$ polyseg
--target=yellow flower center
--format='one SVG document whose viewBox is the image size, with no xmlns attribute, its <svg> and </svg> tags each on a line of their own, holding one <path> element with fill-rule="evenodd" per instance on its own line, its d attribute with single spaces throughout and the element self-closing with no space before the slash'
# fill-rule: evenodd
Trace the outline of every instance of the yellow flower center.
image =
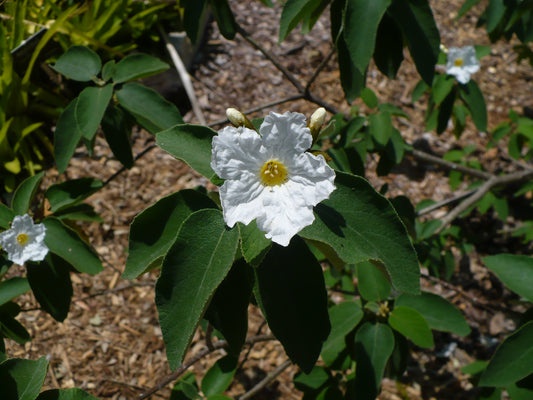
<svg viewBox="0 0 533 400">
<path fill-rule="evenodd" d="M 454 65 L 458 67 L 460 67 L 464 64 L 464 60 L 462 58 L 458 58 L 454 61 Z"/>
<path fill-rule="evenodd" d="M 288 173 L 286 168 L 281 162 L 274 160 L 270 160 L 263 165 L 260 172 L 260 177 L 261 183 L 265 186 L 275 186 L 280 185 L 286 182 L 288 178 Z"/>
<path fill-rule="evenodd" d="M 29 239 L 29 237 L 28 235 L 24 233 L 19 233 L 21 234 L 18 234 L 16 239 L 19 245 L 25 245 Z"/>
</svg>

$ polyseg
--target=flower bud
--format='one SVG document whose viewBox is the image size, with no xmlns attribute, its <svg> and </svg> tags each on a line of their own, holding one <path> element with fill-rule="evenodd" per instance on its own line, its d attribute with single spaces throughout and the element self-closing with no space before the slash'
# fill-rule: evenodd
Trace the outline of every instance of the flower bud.
<svg viewBox="0 0 533 400">
<path fill-rule="evenodd" d="M 310 130 L 313 137 L 313 141 L 317 141 L 316 140 L 325 121 L 327 114 L 327 113 L 325 109 L 326 108 L 320 107 L 311 115 L 308 127 L 309 127 Z"/>
<path fill-rule="evenodd" d="M 237 127 L 243 126 L 247 128 L 255 130 L 255 128 L 253 125 L 243 113 L 238 110 L 234 108 L 228 108 L 226 111 L 226 115 L 231 124 Z"/>
</svg>

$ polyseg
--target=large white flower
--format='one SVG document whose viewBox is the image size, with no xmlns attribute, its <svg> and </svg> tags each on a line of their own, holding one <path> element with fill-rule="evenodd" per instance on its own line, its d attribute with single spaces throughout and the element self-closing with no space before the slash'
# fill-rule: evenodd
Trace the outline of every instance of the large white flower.
<svg viewBox="0 0 533 400">
<path fill-rule="evenodd" d="M 220 189 L 220 194 L 225 222 L 231 228 L 238 222 L 248 224 L 255 219 L 260 230 L 266 232 L 266 237 L 283 246 L 287 246 L 293 236 L 314 221 L 313 207 L 321 201 L 328 198 L 335 188 L 334 184 L 335 172 L 327 165 L 323 156 L 317 156 L 306 152 L 312 144 L 312 137 L 303 114 L 290 112 L 279 114 L 271 112 L 264 120 L 258 132 L 245 127 L 224 127 L 213 139 L 211 167 L 222 178 L 226 180 Z"/>
<path fill-rule="evenodd" d="M 468 83 L 472 74 L 476 73 L 480 69 L 480 65 L 476 55 L 474 46 L 466 46 L 461 48 L 453 47 L 449 48 L 447 57 L 446 72 L 447 74 L 455 76 L 456 80 L 462 84 Z"/>
<path fill-rule="evenodd" d="M 0 244 L 5 251 L 7 251 L 9 260 L 17 264 L 22 265 L 28 260 L 35 261 L 43 261 L 49 250 L 44 241 L 46 228 L 44 224 L 34 224 L 32 218 L 27 214 L 21 216 L 15 216 L 10 229 L 0 233 Z"/>
</svg>

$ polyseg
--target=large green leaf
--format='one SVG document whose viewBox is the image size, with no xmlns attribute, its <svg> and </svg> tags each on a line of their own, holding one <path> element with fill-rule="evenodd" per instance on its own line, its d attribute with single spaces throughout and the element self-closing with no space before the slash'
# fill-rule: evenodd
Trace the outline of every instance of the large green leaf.
<svg viewBox="0 0 533 400">
<path fill-rule="evenodd" d="M 374 400 L 377 396 L 381 381 L 387 361 L 392 353 L 394 348 L 394 336 L 392 331 L 386 324 L 365 322 L 357 331 L 355 337 L 355 359 L 356 363 L 355 386 L 356 398 L 359 400 Z"/>
<path fill-rule="evenodd" d="M 459 93 L 465 104 L 470 111 L 472 118 L 477 129 L 483 132 L 487 131 L 487 113 L 486 106 L 483 94 L 476 82 L 471 79 L 466 85 L 459 85 Z"/>
<path fill-rule="evenodd" d="M 35 297 L 43 309 L 51 315 L 56 320 L 60 322 L 64 321 L 68 314 L 73 293 L 72 285 L 70 277 L 70 265 L 53 253 L 49 253 L 43 262 L 37 263 L 30 262 L 26 263 L 28 281 Z"/>
<path fill-rule="evenodd" d="M 79 204 L 85 199 L 103 187 L 103 182 L 93 178 L 86 177 L 77 179 L 69 180 L 61 183 L 50 185 L 46 191 L 44 196 L 50 201 L 50 211 L 57 212 Z"/>
<path fill-rule="evenodd" d="M 435 77 L 432 87 L 432 91 L 433 99 L 436 105 L 440 105 L 452 90 L 455 84 L 455 79 L 452 75 L 440 74 Z"/>
<path fill-rule="evenodd" d="M 330 325 L 327 307 L 327 295 L 321 266 L 311 252 L 303 240 L 295 236 L 288 247 L 284 247 L 274 244 L 261 264 L 256 270 L 256 282 L 255 295 L 272 332 L 280 341 L 291 360 L 298 365 L 304 372 L 309 373 L 318 359 L 322 346 L 330 331 Z"/>
<path fill-rule="evenodd" d="M 13 210 L 2 203 L 0 203 L 0 228 L 9 229 L 11 223 L 16 214 Z"/>
<path fill-rule="evenodd" d="M 464 336 L 470 334 L 470 328 L 461 312 L 448 301 L 444 298 L 435 294 L 427 292 L 422 292 L 421 295 L 413 295 L 403 294 L 398 297 L 395 303 L 396 306 L 405 306 L 416 310 L 425 318 L 429 326 L 429 328 L 440 331 L 450 332 L 460 336 Z"/>
<path fill-rule="evenodd" d="M 168 359 L 171 370 L 177 368 L 181 363 L 194 333 L 208 305 L 210 299 L 231 268 L 238 243 L 239 235 L 237 229 L 229 230 L 226 226 L 220 211 L 208 209 L 195 212 L 184 222 L 176 240 L 163 261 L 162 271 L 156 285 L 156 302 Z"/>
<path fill-rule="evenodd" d="M 201 33 L 203 18 L 207 3 L 207 0 L 185 0 L 183 7 L 184 7 L 183 24 L 187 35 L 193 44 L 196 44 L 201 37 Z"/>
<path fill-rule="evenodd" d="M 228 388 L 232 381 L 237 368 L 239 359 L 234 355 L 226 355 L 216 361 L 214 365 L 206 372 L 202 380 L 201 385 L 202 392 L 206 396 L 212 396 L 223 393 Z"/>
<path fill-rule="evenodd" d="M 391 3 L 391 0 L 375 0 L 371 1 L 365 0 L 347 0 L 344 16 L 344 29 L 343 33 L 347 48 L 353 63 L 359 71 L 366 71 L 369 62 L 374 52 L 374 48 L 379 24 L 385 12 Z"/>
<path fill-rule="evenodd" d="M 224 39 L 233 40 L 236 34 L 237 30 L 237 24 L 231 9 L 228 3 L 228 0 L 209 0 L 211 6 L 211 10 L 216 21 L 221 34 L 226 38 Z"/>
<path fill-rule="evenodd" d="M 331 325 L 331 331 L 323 346 L 321 354 L 323 360 L 329 367 L 336 360 L 339 355 L 346 347 L 345 338 L 357 325 L 361 320 L 363 316 L 363 311 L 360 302 L 351 302 L 347 301 L 334 306 L 329 309 L 329 314 Z"/>
<path fill-rule="evenodd" d="M 399 306 L 394 308 L 394 309 L 389 315 L 388 321 L 391 327 L 409 339 L 418 346 L 425 348 L 430 348 L 434 346 L 433 336 L 428 324 L 423 315 L 413 308 L 403 306 Z"/>
<path fill-rule="evenodd" d="M 81 92 L 75 106 L 75 117 L 78 128 L 86 139 L 92 140 L 101 122 L 107 107 L 111 99 L 113 92 L 113 85 L 110 84 L 102 87 L 87 87 Z"/>
<path fill-rule="evenodd" d="M 129 247 L 129 252 L 123 276 L 126 279 L 132 279 L 137 277 L 147 269 L 154 262 L 165 255 L 175 240 L 182 223 L 194 212 L 204 208 L 217 208 L 216 204 L 205 195 L 197 191 L 189 189 L 175 193 L 163 198 L 137 215 L 130 226 Z"/>
<path fill-rule="evenodd" d="M 364 261 L 356 265 L 356 270 L 358 282 L 358 290 L 363 298 L 368 301 L 385 301 L 390 294 L 392 288 L 391 285 L 382 271 L 376 265 L 369 261 Z"/>
<path fill-rule="evenodd" d="M 252 269 L 242 258 L 235 262 L 230 271 L 216 290 L 204 317 L 212 324 L 214 328 L 221 332 L 229 345 L 228 352 L 234 355 L 239 355 L 246 338 L 248 323 L 248 308 L 251 297 L 254 277 Z"/>
<path fill-rule="evenodd" d="M 289 0 L 284 3 L 280 19 L 279 38 L 279 42 L 282 42 L 287 36 L 305 16 L 309 12 L 315 8 L 320 2 L 320 0 Z"/>
<path fill-rule="evenodd" d="M 42 221 L 46 227 L 45 243 L 51 251 L 73 266 L 76 270 L 93 275 L 98 273 L 103 270 L 102 264 L 96 252 L 92 247 L 82 240 L 78 233 L 64 224 L 58 219 L 53 217 L 49 217 Z"/>
<path fill-rule="evenodd" d="M 114 68 L 114 72 L 112 76 L 113 80 L 116 84 L 138 79 L 159 73 L 168 69 L 169 65 L 152 56 L 140 53 L 135 53 L 127 56 L 117 63 Z"/>
<path fill-rule="evenodd" d="M 391 15 L 398 25 L 407 41 L 408 48 L 415 63 L 417 70 L 423 79 L 428 85 L 432 85 L 435 68 L 440 51 L 440 35 L 434 19 L 431 8 L 427 0 L 394 0 L 389 10 Z"/>
<path fill-rule="evenodd" d="M 393 19 L 386 13 L 385 13 L 382 18 L 378 28 L 373 58 L 379 70 L 390 79 L 395 79 L 399 68 L 404 58 L 403 53 L 403 39 L 401 30 Z"/>
<path fill-rule="evenodd" d="M 39 394 L 36 400 L 98 400 L 97 398 L 86 392 L 80 389 L 76 388 L 69 389 L 56 389 L 48 390 Z"/>
<path fill-rule="evenodd" d="M 381 145 L 385 146 L 391 137 L 393 129 L 391 116 L 389 112 L 378 112 L 380 113 L 371 114 L 368 118 L 368 129 L 370 134 L 375 141 Z"/>
<path fill-rule="evenodd" d="M 101 126 L 105 136 L 111 150 L 117 159 L 127 168 L 132 168 L 134 161 L 130 139 L 130 130 L 124 113 L 121 108 L 113 106 L 107 108 L 101 123 Z"/>
<path fill-rule="evenodd" d="M 102 66 L 101 61 L 98 55 L 88 48 L 84 46 L 72 46 L 59 58 L 53 67 L 56 71 L 71 79 L 84 82 L 89 81 L 97 76 Z"/>
<path fill-rule="evenodd" d="M 37 398 L 44 381 L 47 372 L 48 362 L 45 357 L 42 357 L 36 361 L 16 358 L 5 360 L 0 366 L 0 386 L 3 400 L 33 400 Z"/>
<path fill-rule="evenodd" d="M 338 61 L 341 83 L 346 99 L 349 103 L 356 99 L 360 94 L 365 85 L 365 80 L 366 78 L 364 72 L 359 70 L 353 63 L 352 58 L 351 58 L 343 35 L 339 35 L 336 41 L 336 45 L 338 56 Z"/>
<path fill-rule="evenodd" d="M 511 384 L 533 373 L 533 321 L 530 321 L 504 340 L 497 349 L 480 379 L 479 385 L 484 386 L 499 387 Z"/>
<path fill-rule="evenodd" d="M 22 277 L 13 277 L 0 282 L 0 306 L 15 298 L 25 293 L 30 290 L 30 286 L 27 279 Z"/>
<path fill-rule="evenodd" d="M 158 93 L 154 90 L 133 82 L 124 84 L 125 85 L 115 93 L 120 105 L 135 117 L 138 123 L 140 124 L 150 132 L 154 134 L 158 132 L 169 128 L 178 124 L 183 124 L 183 120 L 179 111 L 174 104 L 166 100 Z"/>
<path fill-rule="evenodd" d="M 158 146 L 173 156 L 185 162 L 196 171 L 209 179 L 213 178 L 215 174 L 210 165 L 211 159 L 212 139 L 217 133 L 213 130 L 205 126 L 184 124 L 186 125 L 178 125 L 157 134 L 156 139 Z"/>
<path fill-rule="evenodd" d="M 300 235 L 306 238 L 326 243 L 334 249 L 340 258 L 346 262 L 355 264 L 370 259 L 382 261 L 392 280 L 392 284 L 398 291 L 417 294 L 419 290 L 419 269 L 417 257 L 404 226 L 390 202 L 375 191 L 364 178 L 338 172 L 335 182 L 336 190 L 331 194 L 329 199 L 316 206 L 314 211 L 316 218 L 313 224 L 301 231 Z"/>
<path fill-rule="evenodd" d="M 82 134 L 76 121 L 75 111 L 78 98 L 76 98 L 65 108 L 58 120 L 54 134 L 54 155 L 59 174 L 63 173 L 66 169 L 82 136 Z"/>
<path fill-rule="evenodd" d="M 10 338 L 19 344 L 23 344 L 31 340 L 30 334 L 21 323 L 14 318 L 20 313 L 20 306 L 16 303 L 12 302 L 8 302 L 0 306 L 0 337 Z"/>
<path fill-rule="evenodd" d="M 241 238 L 241 248 L 243 256 L 248 263 L 254 266 L 259 265 L 262 260 L 269 250 L 272 244 L 271 240 L 270 240 L 265 237 L 265 233 L 258 228 L 256 221 L 253 221 L 247 225 L 238 222 L 238 226 Z"/>
<path fill-rule="evenodd" d="M 12 203 L 12 208 L 16 215 L 22 215 L 28 213 L 31 203 L 41 181 L 44 175 L 44 171 L 38 174 L 25 179 L 18 187 L 15 191 L 13 196 Z"/>
<path fill-rule="evenodd" d="M 529 256 L 510 254 L 497 254 L 499 255 L 490 256 L 483 258 L 483 261 L 488 268 L 497 275 L 500 280 L 511 290 L 533 303 L 533 258 Z"/>
</svg>

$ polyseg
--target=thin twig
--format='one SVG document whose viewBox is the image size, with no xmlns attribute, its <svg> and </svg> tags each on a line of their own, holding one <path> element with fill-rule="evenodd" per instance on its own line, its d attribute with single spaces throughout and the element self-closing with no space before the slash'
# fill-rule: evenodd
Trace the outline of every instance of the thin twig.
<svg viewBox="0 0 533 400">
<path fill-rule="evenodd" d="M 430 213 L 436 210 L 462 200 L 474 194 L 476 190 L 473 190 L 460 194 L 448 199 L 438 202 L 419 211 L 415 213 L 417 217 Z"/>
<path fill-rule="evenodd" d="M 452 162 L 445 160 L 440 157 L 432 155 L 422 151 L 416 149 L 412 149 L 407 152 L 411 154 L 416 158 L 426 162 L 435 164 L 450 170 L 458 171 L 471 176 L 481 179 L 486 180 L 491 178 L 492 174 L 482 171 L 471 168 Z"/>
<path fill-rule="evenodd" d="M 249 399 L 255 395 L 261 390 L 274 380 L 287 368 L 293 364 L 290 360 L 286 360 L 286 361 L 271 372 L 262 380 L 251 389 L 247 392 L 238 398 L 238 400 L 245 400 Z"/>
<path fill-rule="evenodd" d="M 328 63 L 335 52 L 335 47 L 332 47 L 332 48 L 329 53 L 321 62 L 317 67 L 314 72 L 312 76 L 307 83 L 305 89 L 304 89 L 306 93 L 308 93 L 310 89 L 311 86 L 317 78 L 320 73 L 325 67 Z"/>
<path fill-rule="evenodd" d="M 158 28 L 167 50 L 179 75 L 191 104 L 194 114 L 201 125 L 206 125 L 206 120 L 200 107 L 189 74 L 179 54 L 173 44 L 171 44 L 166 33 L 159 23 Z"/>
<path fill-rule="evenodd" d="M 104 181 L 103 186 L 104 187 L 119 176 L 122 173 L 128 169 L 124 166 L 121 167 L 121 168 Z M 151 145 L 147 147 L 139 153 L 134 157 L 134 162 L 136 161 L 153 149 L 157 147 L 156 144 L 151 144 Z"/>
</svg>

